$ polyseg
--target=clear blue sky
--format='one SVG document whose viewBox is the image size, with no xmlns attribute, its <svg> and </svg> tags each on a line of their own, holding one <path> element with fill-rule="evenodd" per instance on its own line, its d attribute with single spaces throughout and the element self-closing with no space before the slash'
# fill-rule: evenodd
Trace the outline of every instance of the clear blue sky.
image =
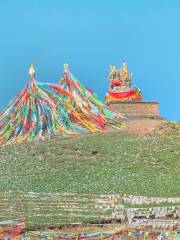
<svg viewBox="0 0 180 240">
<path fill-rule="evenodd" d="M 94 90 L 103 101 L 108 85 L 108 81 L 106 78 L 109 64 L 113 63 L 119 65 L 124 58 L 127 61 L 129 70 L 133 73 L 133 84 L 142 89 L 143 97 L 145 101 L 159 101 L 160 105 L 160 111 L 162 116 L 171 120 L 180 120 L 180 4 L 179 0 L 94 0 L 0 0 L 0 87 L 0 109 L 4 108 L 9 101 L 20 91 L 29 79 L 28 74 L 28 69 L 31 62 L 35 64 L 37 74 L 35 78 L 39 81 L 57 82 L 63 70 L 63 63 L 69 63 L 71 72 L 83 83 Z"/>
</svg>

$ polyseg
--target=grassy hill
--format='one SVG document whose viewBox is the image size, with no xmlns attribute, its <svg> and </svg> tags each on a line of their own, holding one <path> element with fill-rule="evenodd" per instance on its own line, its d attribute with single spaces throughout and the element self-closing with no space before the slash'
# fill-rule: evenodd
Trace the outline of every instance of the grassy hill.
<svg viewBox="0 0 180 240">
<path fill-rule="evenodd" d="M 11 190 L 15 191 L 19 190 L 25 192 L 33 191 L 34 192 L 56 192 L 95 193 L 124 193 L 136 195 L 156 196 L 167 197 L 169 196 L 174 197 L 180 195 L 180 176 L 179 172 L 180 166 L 180 132 L 177 130 L 171 130 L 164 134 L 154 134 L 143 136 L 135 136 L 120 132 L 101 134 L 94 134 L 87 137 L 72 139 L 56 139 L 39 143 L 30 143 L 0 147 L 0 160 L 1 164 L 0 171 L 0 191 L 3 192 Z"/>
</svg>

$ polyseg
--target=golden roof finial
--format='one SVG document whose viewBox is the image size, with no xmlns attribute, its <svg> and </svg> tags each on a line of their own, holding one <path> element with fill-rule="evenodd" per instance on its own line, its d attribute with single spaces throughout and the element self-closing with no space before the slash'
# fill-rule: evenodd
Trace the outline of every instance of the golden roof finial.
<svg viewBox="0 0 180 240">
<path fill-rule="evenodd" d="M 64 72 L 65 74 L 68 70 L 68 64 L 64 64 Z"/>
<path fill-rule="evenodd" d="M 127 73 L 128 71 L 127 70 L 127 66 L 125 61 L 123 61 L 122 66 L 122 68 L 123 72 Z"/>
<path fill-rule="evenodd" d="M 34 67 L 33 63 L 32 65 L 31 63 L 29 71 L 30 78 L 31 80 L 35 78 L 35 72 L 36 74 Z"/>
</svg>

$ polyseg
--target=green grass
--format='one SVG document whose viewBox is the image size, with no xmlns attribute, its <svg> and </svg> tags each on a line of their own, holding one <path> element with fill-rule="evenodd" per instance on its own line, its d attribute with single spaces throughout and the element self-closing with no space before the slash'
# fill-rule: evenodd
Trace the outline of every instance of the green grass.
<svg viewBox="0 0 180 240">
<path fill-rule="evenodd" d="M 155 135 L 140 137 L 127 135 L 119 132 L 115 133 L 97 134 L 88 137 L 73 139 L 44 141 L 38 144 L 30 143 L 0 147 L 0 191 L 15 191 L 19 190 L 25 192 L 33 191 L 34 192 L 57 192 L 94 193 L 114 193 L 151 196 L 170 197 L 175 197 L 180 196 L 180 176 L 179 172 L 180 166 L 180 132 L 173 131 L 163 135 Z"/>
<path fill-rule="evenodd" d="M 59 139 L 37 143 L 29 143 L 0 147 L 0 220 L 14 219 L 22 217 L 26 222 L 28 227 L 54 225 L 76 222 L 99 222 L 103 219 L 109 219 L 112 209 L 105 211 L 95 208 L 97 196 L 87 195 L 70 195 L 56 194 L 55 192 L 102 194 L 112 193 L 166 197 L 175 197 L 180 196 L 180 132 L 175 130 L 164 134 L 139 137 L 120 132 L 101 134 L 94 134 L 91 136 L 73 139 Z M 132 207 L 172 206 L 172 204 L 162 203 L 163 204 L 143 205 L 136 205 Z M 39 194 L 25 194 L 31 191 L 41 193 Z M 125 204 L 126 209 L 133 206 Z M 52 194 L 42 194 L 46 192 Z M 177 206 L 180 204 L 173 204 Z"/>
</svg>

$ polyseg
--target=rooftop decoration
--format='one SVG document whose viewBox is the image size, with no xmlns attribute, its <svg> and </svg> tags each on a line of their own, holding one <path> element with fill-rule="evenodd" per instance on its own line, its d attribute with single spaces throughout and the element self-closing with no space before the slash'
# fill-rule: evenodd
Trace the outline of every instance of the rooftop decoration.
<svg viewBox="0 0 180 240">
<path fill-rule="evenodd" d="M 110 69 L 109 73 L 108 78 L 110 81 L 109 90 L 106 96 L 106 103 L 108 103 L 116 101 L 141 101 L 142 98 L 140 89 L 136 87 L 132 87 L 131 85 L 132 75 L 128 73 L 127 67 L 125 62 L 124 61 L 121 68 L 118 68 L 114 65 L 110 65 Z"/>
<path fill-rule="evenodd" d="M 0 115 L 0 145 L 28 141 L 37 141 L 57 135 L 61 136 L 82 134 L 88 132 L 95 132 L 103 130 L 107 124 L 113 125 L 117 125 L 116 119 L 119 115 L 111 111 L 97 99 L 96 95 L 90 90 L 80 84 L 70 73 L 67 65 L 65 65 L 64 72 L 64 80 L 60 85 L 51 83 L 40 83 L 35 81 L 35 70 L 32 64 L 29 71 L 30 81 L 26 85 L 22 92 L 18 94 L 14 98 Z"/>
</svg>

